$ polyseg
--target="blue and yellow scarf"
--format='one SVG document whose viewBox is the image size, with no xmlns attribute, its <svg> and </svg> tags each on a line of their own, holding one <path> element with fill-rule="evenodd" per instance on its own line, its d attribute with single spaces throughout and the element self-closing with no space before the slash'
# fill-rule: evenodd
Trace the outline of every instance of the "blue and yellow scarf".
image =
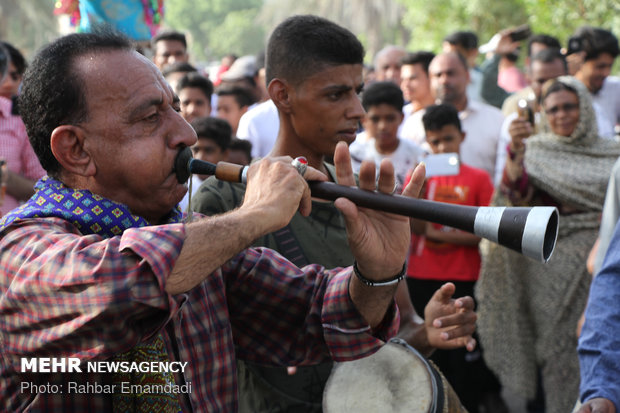
<svg viewBox="0 0 620 413">
<path fill-rule="evenodd" d="M 127 229 L 151 225 L 144 218 L 132 214 L 125 205 L 106 199 L 87 190 L 77 190 L 67 187 L 61 182 L 47 176 L 37 182 L 34 195 L 26 203 L 10 212 L 0 219 L 0 232 L 20 219 L 56 217 L 69 221 L 78 228 L 81 233 L 99 235 L 105 239 L 120 235 Z M 118 393 L 113 396 L 113 412 L 178 412 L 182 409 L 175 394 L 140 394 Z M 115 361 L 141 362 L 146 361 L 169 361 L 163 337 L 159 334 L 148 342 L 140 343 L 127 352 L 114 356 Z M 120 383 L 128 382 L 132 385 L 158 385 L 174 384 L 174 378 L 171 373 L 115 373 L 113 382 L 119 384 L 116 388 L 121 388 Z M 181 210 L 177 206 L 164 221 L 168 223 L 180 222 L 182 217 Z"/>
</svg>

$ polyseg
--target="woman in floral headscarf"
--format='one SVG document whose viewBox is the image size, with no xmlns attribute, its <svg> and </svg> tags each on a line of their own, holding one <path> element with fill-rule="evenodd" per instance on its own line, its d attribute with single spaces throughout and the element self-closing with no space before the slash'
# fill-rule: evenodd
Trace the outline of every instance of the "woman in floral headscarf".
<svg viewBox="0 0 620 413">
<path fill-rule="evenodd" d="M 607 183 L 614 163 L 620 154 L 620 144 L 599 138 L 589 91 L 577 80 L 567 75 L 546 83 L 542 97 L 543 131 L 524 142 L 514 139 L 511 143 L 502 181 L 494 196 L 493 205 L 534 206 L 547 205 L 556 206 L 560 213 L 560 227 L 555 251 L 547 264 L 538 263 L 498 245 L 486 242 L 481 245 L 483 258 L 481 273 L 476 289 L 479 319 L 479 332 L 487 363 L 499 376 L 503 384 L 528 399 L 535 398 L 540 376 L 544 393 L 547 413 L 570 412 L 578 395 L 579 367 L 576 349 L 577 343 L 575 331 L 578 320 L 586 304 L 591 277 L 586 269 L 586 257 L 597 236 Z"/>
</svg>

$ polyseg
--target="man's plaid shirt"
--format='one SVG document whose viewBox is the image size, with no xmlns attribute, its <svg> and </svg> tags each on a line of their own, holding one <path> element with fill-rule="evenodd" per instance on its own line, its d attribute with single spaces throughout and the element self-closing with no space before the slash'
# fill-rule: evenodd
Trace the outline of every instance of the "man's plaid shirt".
<svg viewBox="0 0 620 413">
<path fill-rule="evenodd" d="M 164 338 L 171 361 L 189 362 L 184 373 L 175 376 L 178 385 L 191 382 L 191 393 L 178 395 L 184 411 L 209 412 L 233 412 L 237 410 L 236 357 L 263 364 L 294 365 L 319 363 L 330 356 L 337 361 L 345 361 L 374 353 L 385 340 L 394 335 L 398 326 L 398 312 L 393 304 L 381 327 L 372 331 L 353 305 L 348 293 L 351 268 L 328 270 L 314 264 L 299 270 L 271 249 L 248 249 L 241 252 L 187 294 L 172 296 L 165 292 L 166 278 L 173 268 L 183 245 L 185 234 L 183 223 L 130 229 L 121 236 L 105 239 L 95 235 L 84 236 L 69 222 L 56 218 L 20 220 L 0 235 L 0 405 L 0 411 L 91 412 L 111 411 L 112 394 L 68 394 L 67 382 L 109 384 L 112 374 L 77 373 L 20 374 L 21 357 L 78 357 L 83 360 L 105 360 L 160 332 Z M 63 393 L 50 394 L 22 391 L 21 383 L 25 381 L 63 385 Z"/>
</svg>

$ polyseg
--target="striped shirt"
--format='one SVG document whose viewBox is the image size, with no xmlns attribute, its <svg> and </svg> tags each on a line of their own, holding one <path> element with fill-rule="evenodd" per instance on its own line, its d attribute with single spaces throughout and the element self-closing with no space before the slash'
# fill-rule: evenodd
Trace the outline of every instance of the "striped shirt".
<svg viewBox="0 0 620 413">
<path fill-rule="evenodd" d="M 46 174 L 41 166 L 37 157 L 29 142 L 25 127 L 20 117 L 11 114 L 12 100 L 0 96 L 0 158 L 5 159 L 9 170 L 17 174 L 36 181 Z M 18 201 L 7 193 L 4 197 L 4 202 L 0 208 L 1 216 L 18 206 Z"/>
<path fill-rule="evenodd" d="M 57 217 L 21 220 L 6 229 L 0 240 L 0 328 L 0 411 L 59 412 L 79 411 L 92 412 L 111 411 L 112 395 L 95 391 L 94 384 L 110 384 L 113 374 L 77 373 L 21 373 L 21 357 L 78 357 L 83 361 L 106 360 L 159 332 L 163 334 L 171 361 L 188 362 L 184 372 L 174 376 L 178 386 L 191 384 L 191 392 L 178 394 L 184 412 L 235 412 L 237 408 L 236 357 L 262 364 L 291 365 L 319 363 L 330 357 L 337 361 L 350 360 L 371 354 L 396 333 L 399 317 L 395 305 L 391 307 L 382 325 L 372 331 L 350 300 L 348 290 L 351 268 L 327 270 L 315 264 L 299 269 L 270 249 L 245 249 L 186 294 L 172 296 L 165 292 L 166 280 L 180 253 L 185 237 L 184 224 L 174 224 L 127 229 L 121 236 L 105 239 L 95 235 L 83 235 L 70 223 Z M 91 384 L 90 393 L 69 392 L 78 385 Z"/>
</svg>

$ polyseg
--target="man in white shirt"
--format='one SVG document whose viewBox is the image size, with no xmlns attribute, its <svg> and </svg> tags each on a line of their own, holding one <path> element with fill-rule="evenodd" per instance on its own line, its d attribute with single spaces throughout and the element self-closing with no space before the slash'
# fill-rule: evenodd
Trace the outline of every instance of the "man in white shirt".
<svg viewBox="0 0 620 413">
<path fill-rule="evenodd" d="M 405 136 L 409 127 L 408 120 L 413 114 L 418 118 L 417 112 L 422 111 L 426 107 L 434 103 L 434 99 L 430 90 L 430 80 L 428 70 L 430 63 L 436 55 L 432 52 L 426 51 L 416 51 L 418 52 L 409 53 L 402 58 L 401 77 L 401 81 L 400 85 L 405 101 L 410 102 L 403 107 L 404 118 L 399 129 L 399 136 Z M 415 125 L 421 123 L 421 116 L 417 121 L 413 120 L 411 124 L 415 129 Z M 418 140 L 417 145 L 423 145 L 425 141 L 419 142 Z"/>
<path fill-rule="evenodd" d="M 479 54 L 478 45 L 478 36 L 473 31 L 457 31 L 450 34 L 443 39 L 442 48 L 442 52 L 459 52 L 466 60 L 469 73 L 469 80 L 467 88 L 467 95 L 470 100 L 482 100 L 480 93 L 482 80 L 482 74 L 476 63 Z"/>
<path fill-rule="evenodd" d="M 463 162 L 477 168 L 486 170 L 491 178 L 495 175 L 496 156 L 503 116 L 500 110 L 490 105 L 469 99 L 466 91 L 469 80 L 469 73 L 466 61 L 460 53 L 452 52 L 440 54 L 434 58 L 429 67 L 429 72 L 431 83 L 431 92 L 436 102 L 452 104 L 458 110 L 463 130 L 466 134 L 466 138 L 461 146 L 461 158 Z M 424 129 L 422 122 L 423 111 L 418 111 L 408 119 L 408 123 L 413 123 L 407 132 L 403 131 L 403 137 L 418 142 L 423 142 L 425 138 Z"/>
</svg>

